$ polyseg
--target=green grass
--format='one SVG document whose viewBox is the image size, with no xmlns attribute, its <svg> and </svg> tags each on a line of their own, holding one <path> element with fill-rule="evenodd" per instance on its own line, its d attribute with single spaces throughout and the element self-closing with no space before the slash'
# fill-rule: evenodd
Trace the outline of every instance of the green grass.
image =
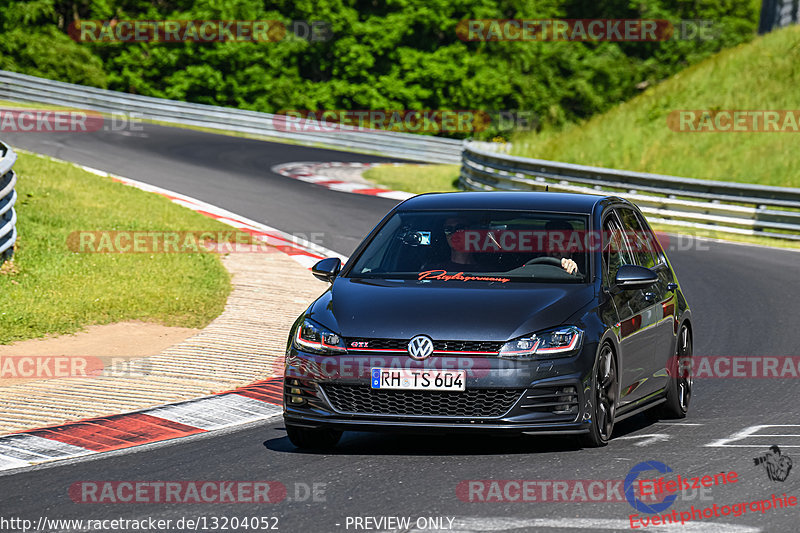
<svg viewBox="0 0 800 533">
<path fill-rule="evenodd" d="M 800 187 L 800 174 L 797 170 L 800 147 L 800 133 L 782 132 L 757 133 L 677 132 L 668 127 L 667 116 L 674 110 L 800 110 L 800 26 L 793 26 L 761 36 L 750 43 L 726 50 L 701 63 L 687 69 L 631 100 L 582 124 L 571 126 L 561 131 L 551 131 L 538 134 L 519 134 L 512 139 L 515 154 L 542 159 L 689 177 L 782 186 Z"/>
<path fill-rule="evenodd" d="M 383 165 L 371 168 L 364 173 L 364 177 L 377 185 L 385 188 L 417 194 L 429 192 L 449 192 L 458 190 L 459 165 L 428 165 L 404 164 L 402 165 Z"/>
<path fill-rule="evenodd" d="M 64 111 L 75 110 L 72 108 L 52 104 L 48 104 L 29 102 L 24 103 L 13 101 L 0 99 L 0 107 L 5 108 L 39 109 L 54 110 L 66 110 Z"/>
<path fill-rule="evenodd" d="M 67 248 L 67 236 L 74 231 L 125 230 L 150 231 L 230 231 L 230 227 L 174 204 L 165 198 L 87 172 L 71 164 L 53 161 L 41 156 L 21 154 L 14 168 L 19 176 L 17 185 L 18 243 L 13 262 L 6 263 L 0 272 L 0 343 L 79 331 L 86 326 L 132 320 L 162 323 L 169 326 L 203 327 L 221 313 L 230 290 L 230 278 L 217 255 L 208 253 L 137 254 L 75 253 Z"/>
</svg>

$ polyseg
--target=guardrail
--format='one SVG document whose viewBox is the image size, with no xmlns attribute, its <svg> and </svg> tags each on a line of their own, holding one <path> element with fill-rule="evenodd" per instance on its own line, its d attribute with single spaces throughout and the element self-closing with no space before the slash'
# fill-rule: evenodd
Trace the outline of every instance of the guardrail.
<svg viewBox="0 0 800 533">
<path fill-rule="evenodd" d="M 667 225 L 716 230 L 721 232 L 764 236 L 783 239 L 800 240 L 800 189 L 694 179 L 618 170 L 533 159 L 507 155 L 484 149 L 472 143 L 465 143 L 459 182 L 466 190 L 544 190 L 622 196 L 636 203 L 652 222 Z"/>
<path fill-rule="evenodd" d="M 61 82 L 0 70 L 0 99 L 22 102 L 37 102 L 106 113 L 135 113 L 138 117 L 162 122 L 238 132 L 314 145 L 365 152 L 415 161 L 458 164 L 463 141 L 430 136 L 380 130 L 366 130 L 338 124 L 333 131 L 322 131 L 327 125 L 317 122 L 320 131 L 297 132 L 295 122 L 285 116 L 217 106 L 190 103 L 123 93 Z"/>
<path fill-rule="evenodd" d="M 338 126 L 335 131 L 295 132 L 286 116 L 134 95 L 76 85 L 0 70 L 0 99 L 24 102 L 37 102 L 107 113 L 134 113 L 141 118 L 171 123 L 246 133 L 316 145 L 353 150 L 418 161 L 461 164 L 460 184 L 467 190 L 540 190 L 619 195 L 634 201 L 655 223 L 795 240 L 800 240 L 800 189 L 694 179 L 626 171 L 517 157 L 504 154 L 502 146 L 412 134 Z M 0 217 L 0 253 L 4 253 L 16 239 L 13 184 L 16 178 L 13 172 L 7 172 L 17 156 L 5 146 L 6 154 L 0 162 Z"/>
<path fill-rule="evenodd" d="M 11 169 L 17 158 L 15 151 L 0 141 L 0 265 L 4 260 L 12 258 L 13 252 L 13 246 L 16 241 L 17 233 L 15 225 L 16 221 L 16 214 L 13 208 L 17 198 L 17 194 L 14 188 L 17 180 L 16 173 Z"/>
</svg>

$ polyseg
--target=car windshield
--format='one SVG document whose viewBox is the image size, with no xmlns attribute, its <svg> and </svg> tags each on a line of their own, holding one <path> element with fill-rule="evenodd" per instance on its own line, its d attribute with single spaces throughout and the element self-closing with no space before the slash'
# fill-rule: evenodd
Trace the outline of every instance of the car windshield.
<svg viewBox="0 0 800 533">
<path fill-rule="evenodd" d="M 587 217 L 581 215 L 539 212 L 501 211 L 399 211 L 384 224 L 355 261 L 347 276 L 353 278 L 380 278 L 391 279 L 486 282 L 490 283 L 523 282 L 585 283 L 589 276 L 589 261 L 583 241 L 587 233 Z"/>
</svg>

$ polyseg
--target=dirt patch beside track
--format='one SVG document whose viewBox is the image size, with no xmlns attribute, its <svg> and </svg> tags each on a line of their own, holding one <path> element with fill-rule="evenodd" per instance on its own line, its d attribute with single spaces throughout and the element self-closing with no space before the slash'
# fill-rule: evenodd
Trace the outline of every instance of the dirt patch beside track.
<svg viewBox="0 0 800 533">
<path fill-rule="evenodd" d="M 82 333 L 0 347 L 0 370 L 5 369 L 0 385 L 0 434 L 8 433 L 92 417 L 105 416 L 193 398 L 238 387 L 279 374 L 289 328 L 295 319 L 325 288 L 303 267 L 283 253 L 253 254 L 230 254 L 222 260 L 232 275 L 233 289 L 223 313 L 204 329 L 172 328 L 150 324 L 127 323 L 93 327 Z M 57 358 L 78 359 L 77 369 L 62 365 L 77 372 L 66 378 L 53 370 Z M 47 357 L 52 359 L 46 364 L 36 362 Z M 20 372 L 34 374 L 20 377 Z"/>
</svg>

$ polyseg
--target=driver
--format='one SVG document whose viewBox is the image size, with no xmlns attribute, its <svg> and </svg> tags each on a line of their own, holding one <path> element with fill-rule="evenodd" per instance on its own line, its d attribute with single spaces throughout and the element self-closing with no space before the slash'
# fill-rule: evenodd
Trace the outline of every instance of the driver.
<svg viewBox="0 0 800 533">
<path fill-rule="evenodd" d="M 548 255 L 561 255 L 561 266 L 568 274 L 580 274 L 577 263 L 573 258 L 571 252 L 566 252 L 562 249 L 558 249 L 555 245 L 555 241 L 552 237 L 554 232 L 561 232 L 565 234 L 561 242 L 568 241 L 569 234 L 575 230 L 569 222 L 563 220 L 556 219 L 548 221 L 544 226 L 548 236 Z"/>
<path fill-rule="evenodd" d="M 466 219 L 459 217 L 448 217 L 445 221 L 443 227 L 443 232 L 450 251 L 450 257 L 448 262 L 442 263 L 440 268 L 444 268 L 448 271 L 471 269 L 475 267 L 477 262 L 471 251 L 466 251 L 463 246 L 457 244 L 464 241 L 456 236 L 458 232 L 462 232 L 467 229 L 468 225 Z"/>
<path fill-rule="evenodd" d="M 473 271 L 478 267 L 477 262 L 472 252 L 465 250 L 463 246 L 463 238 L 459 239 L 457 233 L 468 229 L 468 222 L 462 217 L 455 216 L 446 218 L 443 227 L 443 232 L 450 251 L 449 261 L 437 265 L 437 267 L 450 271 L 468 270 Z M 570 254 L 562 251 L 561 266 L 568 274 L 579 274 L 577 263 Z M 545 228 L 548 232 L 553 231 L 559 231 L 570 232 L 574 231 L 572 225 L 565 221 L 559 220 L 551 220 L 546 223 Z M 549 255 L 553 255 L 557 251 L 552 243 L 548 242 L 549 250 Z"/>
</svg>

